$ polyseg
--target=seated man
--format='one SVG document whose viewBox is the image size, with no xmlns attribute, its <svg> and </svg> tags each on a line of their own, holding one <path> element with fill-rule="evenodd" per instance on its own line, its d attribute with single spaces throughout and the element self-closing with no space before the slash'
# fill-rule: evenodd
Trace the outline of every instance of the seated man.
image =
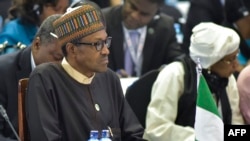
<svg viewBox="0 0 250 141">
<path fill-rule="evenodd" d="M 17 109 L 18 109 L 17 103 L 18 85 L 18 80 L 24 78 L 29 77 L 30 72 L 38 65 L 45 62 L 49 62 L 56 61 L 60 62 L 63 58 L 63 54 L 61 49 L 57 42 L 58 40 L 53 36 L 49 33 L 54 32 L 52 23 L 62 15 L 54 15 L 47 18 L 41 25 L 37 33 L 36 34 L 31 47 L 26 48 L 17 52 L 6 55 L 0 55 L 0 74 L 1 78 L 0 85 L 0 104 L 5 108 L 8 115 L 11 123 L 14 127 L 17 132 L 18 126 L 18 113 Z M 11 128 L 0 114 L 0 141 L 10 141 L 17 140 Z"/>
<path fill-rule="evenodd" d="M 119 78 L 116 73 L 107 68 L 108 62 L 109 49 L 111 42 L 111 37 L 108 37 L 105 28 L 102 17 L 101 11 L 90 2 L 87 2 L 81 6 L 69 9 L 62 17 L 54 22 L 54 26 L 65 57 L 61 63 L 48 63 L 39 66 L 34 70 L 30 76 L 26 99 L 26 104 L 27 120 L 30 131 L 31 140 L 38 141 L 85 141 L 89 138 L 90 130 L 97 130 L 100 132 L 104 129 L 109 129 L 112 136 L 112 140 L 119 141 L 142 141 L 143 129 L 138 120 L 126 101 L 123 94 Z"/>
<path fill-rule="evenodd" d="M 174 27 L 174 19 L 161 12 L 161 7 L 164 3 L 164 0 L 125 0 L 123 5 L 112 7 L 102 9 L 107 23 L 107 34 L 113 37 L 113 41 L 110 49 L 109 64 L 109 68 L 115 71 L 122 77 L 139 77 L 144 74 L 152 70 L 160 68 L 161 66 L 172 62 L 175 58 L 183 53 L 176 39 L 176 35 Z"/>
</svg>

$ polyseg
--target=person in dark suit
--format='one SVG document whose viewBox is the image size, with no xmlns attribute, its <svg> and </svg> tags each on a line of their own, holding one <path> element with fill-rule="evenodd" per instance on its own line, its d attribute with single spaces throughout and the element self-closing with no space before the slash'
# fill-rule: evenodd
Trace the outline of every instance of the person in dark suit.
<svg viewBox="0 0 250 141">
<path fill-rule="evenodd" d="M 109 67 L 113 70 L 121 74 L 121 77 L 134 76 L 138 77 L 153 69 L 158 69 L 161 65 L 169 63 L 177 56 L 182 55 L 182 51 L 178 44 L 176 40 L 174 25 L 174 20 L 169 16 L 160 12 L 160 8 L 163 3 L 164 5 L 164 0 L 139 0 L 135 1 L 131 0 L 126 0 L 123 5 L 112 7 L 102 9 L 105 18 L 107 23 L 107 32 L 109 36 L 112 36 L 112 43 L 110 48 L 109 63 Z M 139 36 L 138 43 L 137 41 L 136 45 L 131 44 L 132 38 L 129 34 L 134 31 L 138 32 Z M 137 48 L 133 52 L 133 47 Z M 128 64 L 132 61 L 132 65 Z"/>
<path fill-rule="evenodd" d="M 190 0 L 190 6 L 188 12 L 186 23 L 184 25 L 184 37 L 182 47 L 184 49 L 185 53 L 189 54 L 190 37 L 191 37 L 193 27 L 202 22 L 213 22 L 220 25 L 224 22 L 224 13 L 223 8 L 224 2 L 223 4 L 221 0 Z"/>
<path fill-rule="evenodd" d="M 72 0 L 73 2 L 72 3 L 82 2 L 87 1 L 91 1 L 95 3 L 101 8 L 105 8 L 110 6 L 114 6 L 122 3 L 123 0 Z"/>
<path fill-rule="evenodd" d="M 181 22 L 181 18 L 183 18 L 183 16 L 181 12 L 177 7 L 167 4 L 163 4 L 160 9 L 162 12 L 174 18 L 175 23 L 183 24 Z"/>
<path fill-rule="evenodd" d="M 0 84 L 0 104 L 5 108 L 8 115 L 11 123 L 14 127 L 17 132 L 18 126 L 18 114 L 17 107 L 18 81 L 19 79 L 28 77 L 32 70 L 38 65 L 45 62 L 61 61 L 63 57 L 62 49 L 58 45 L 57 39 L 53 35 L 54 30 L 52 24 L 55 20 L 62 16 L 57 14 L 47 18 L 43 23 L 39 29 L 33 41 L 32 46 L 23 49 L 17 52 L 4 55 L 0 56 L 0 75 L 1 79 Z M 17 140 L 11 128 L 0 114 L 0 141 L 12 141 Z"/>
<path fill-rule="evenodd" d="M 249 22 L 250 24 L 250 1 L 248 0 L 237 0 L 239 1 L 233 0 L 226 0 L 224 9 L 225 9 L 226 26 L 227 26 L 235 30 L 239 35 L 241 39 L 240 45 L 239 49 L 240 49 L 239 55 L 237 56 L 240 66 L 238 70 L 239 74 L 243 68 L 249 64 L 250 64 L 250 27 Z"/>
</svg>

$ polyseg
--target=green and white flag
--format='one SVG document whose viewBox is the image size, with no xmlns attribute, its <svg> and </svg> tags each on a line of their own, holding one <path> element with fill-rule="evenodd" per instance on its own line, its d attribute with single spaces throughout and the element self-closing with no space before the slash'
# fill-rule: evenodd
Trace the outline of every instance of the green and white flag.
<svg viewBox="0 0 250 141">
<path fill-rule="evenodd" d="M 224 139 L 224 126 L 223 122 L 219 113 L 214 99 L 209 88 L 205 79 L 201 72 L 198 72 L 198 90 L 196 110 L 195 123 L 195 132 L 196 140 L 199 141 L 223 141 Z"/>
</svg>

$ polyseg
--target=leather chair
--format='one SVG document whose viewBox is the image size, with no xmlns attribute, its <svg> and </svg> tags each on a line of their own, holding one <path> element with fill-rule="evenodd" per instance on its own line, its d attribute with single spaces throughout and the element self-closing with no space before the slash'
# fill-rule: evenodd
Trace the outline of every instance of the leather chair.
<svg viewBox="0 0 250 141">
<path fill-rule="evenodd" d="M 25 79 L 20 79 L 18 85 L 18 133 L 21 140 L 22 141 L 30 141 L 29 134 L 29 132 L 26 118 L 25 107 L 25 95 L 27 90 L 28 82 L 29 79 L 27 78 L 23 78 Z"/>
<path fill-rule="evenodd" d="M 138 119 L 142 126 L 145 128 L 145 121 L 147 109 L 149 103 L 151 98 L 151 92 L 152 86 L 158 75 L 162 67 L 159 69 L 153 70 L 148 72 L 142 76 L 137 80 L 130 86 L 127 89 L 125 96 L 128 102 Z"/>
</svg>

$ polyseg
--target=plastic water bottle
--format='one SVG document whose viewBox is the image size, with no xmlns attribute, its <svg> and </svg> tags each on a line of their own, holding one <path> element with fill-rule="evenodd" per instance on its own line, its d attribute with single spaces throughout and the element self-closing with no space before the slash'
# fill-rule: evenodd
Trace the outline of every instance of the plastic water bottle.
<svg viewBox="0 0 250 141">
<path fill-rule="evenodd" d="M 100 140 L 101 141 L 112 141 L 110 137 L 110 133 L 109 130 L 102 130 L 102 136 Z"/>
<path fill-rule="evenodd" d="M 99 141 L 98 136 L 98 130 L 91 130 L 90 133 L 90 139 L 89 137 L 88 141 Z"/>
</svg>

